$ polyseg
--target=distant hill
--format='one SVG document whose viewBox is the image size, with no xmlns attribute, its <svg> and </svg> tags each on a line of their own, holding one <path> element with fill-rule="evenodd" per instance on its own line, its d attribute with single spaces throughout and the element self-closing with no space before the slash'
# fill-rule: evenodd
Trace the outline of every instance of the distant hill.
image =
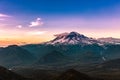
<svg viewBox="0 0 120 80">
<path fill-rule="evenodd" d="M 106 47 L 103 49 L 105 49 L 102 54 L 103 54 L 105 59 L 108 61 L 109 60 L 116 59 L 120 58 L 120 45 L 116 44 L 117 45 L 111 44 L 103 46 Z"/>
<path fill-rule="evenodd" d="M 110 71 L 111 70 L 115 71 L 113 70 L 117 71 L 120 70 L 120 66 L 119 62 L 120 64 L 120 59 L 113 59 L 115 60 L 110 60 L 98 65 L 97 68 L 99 69 L 97 70 L 102 69 L 104 70 L 105 69 Z"/>
<path fill-rule="evenodd" d="M 64 57 L 66 56 L 62 53 L 57 51 L 54 51 L 50 52 L 41 58 L 38 62 L 42 63 L 46 63 L 44 64 L 49 63 L 55 63 L 58 62 L 56 63 L 64 61 L 67 57 Z"/>
<path fill-rule="evenodd" d="M 120 44 L 120 39 L 119 38 L 115 38 L 109 37 L 107 38 L 100 38 L 98 39 L 100 42 L 113 44 Z"/>
<path fill-rule="evenodd" d="M 3 48 L 0 49 L 0 63 L 1 65 L 9 67 L 12 66 L 24 65 L 31 64 L 33 62 L 35 61 L 33 60 L 37 59 L 28 51 L 16 45 L 13 45 Z"/>
<path fill-rule="evenodd" d="M 50 49 L 52 50 L 47 52 L 47 50 L 45 54 L 44 51 L 46 48 L 43 49 L 43 53 L 40 53 L 44 55 L 42 57 L 41 55 L 38 59 L 37 65 L 46 64 L 50 64 L 50 65 L 54 64 L 61 65 L 66 66 L 64 65 L 75 64 L 73 63 L 77 64 L 78 62 L 78 65 L 83 64 L 81 65 L 86 64 L 84 65 L 92 63 L 94 64 L 95 63 L 99 63 L 103 62 L 102 56 L 99 51 L 99 50 L 103 50 L 102 49 L 100 46 L 96 45 L 87 45 L 83 47 L 82 47 L 79 45 L 62 45 L 64 46 L 60 45 L 62 46 L 54 46 L 54 48 L 50 47 L 49 46 L 49 51 Z M 47 48 L 48 50 L 48 45 Z M 58 67 L 60 67 L 59 65 Z"/>
</svg>

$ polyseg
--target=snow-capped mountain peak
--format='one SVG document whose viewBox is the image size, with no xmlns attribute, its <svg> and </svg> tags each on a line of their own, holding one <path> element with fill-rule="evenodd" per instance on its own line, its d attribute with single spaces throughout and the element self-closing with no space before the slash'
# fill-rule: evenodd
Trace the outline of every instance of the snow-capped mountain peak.
<svg viewBox="0 0 120 80">
<path fill-rule="evenodd" d="M 59 44 L 57 43 L 62 44 L 91 44 L 99 42 L 98 41 L 92 38 L 90 38 L 86 36 L 85 36 L 82 34 L 80 34 L 76 32 L 72 32 L 68 33 L 64 33 L 55 35 L 56 37 L 56 38 L 46 43 L 49 44 Z"/>
</svg>

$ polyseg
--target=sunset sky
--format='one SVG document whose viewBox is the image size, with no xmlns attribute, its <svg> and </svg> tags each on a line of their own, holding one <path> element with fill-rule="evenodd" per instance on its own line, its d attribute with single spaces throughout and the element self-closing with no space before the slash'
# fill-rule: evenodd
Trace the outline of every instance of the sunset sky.
<svg viewBox="0 0 120 80">
<path fill-rule="evenodd" d="M 3 46 L 11 44 L 19 44 L 38 43 L 48 41 L 54 38 L 53 34 L 57 34 L 59 33 L 75 31 L 90 37 L 98 38 L 103 37 L 111 37 L 120 38 L 120 0 L 0 0 L 0 46 Z"/>
</svg>

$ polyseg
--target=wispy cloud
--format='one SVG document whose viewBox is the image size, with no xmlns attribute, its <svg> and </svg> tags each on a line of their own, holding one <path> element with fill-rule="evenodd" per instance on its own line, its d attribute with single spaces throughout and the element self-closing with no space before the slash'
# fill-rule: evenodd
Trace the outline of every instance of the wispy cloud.
<svg viewBox="0 0 120 80">
<path fill-rule="evenodd" d="M 0 13 L 0 17 L 11 17 L 11 16 L 4 14 Z"/>
<path fill-rule="evenodd" d="M 7 19 L 5 18 L 10 18 L 11 16 L 4 14 L 0 13 L 0 21 L 5 21 Z"/>
<path fill-rule="evenodd" d="M 44 24 L 42 20 L 40 19 L 42 18 L 38 18 L 34 21 L 30 22 L 30 23 L 29 27 L 33 27 L 42 26 Z"/>
<path fill-rule="evenodd" d="M 18 28 L 22 28 L 24 26 L 20 25 L 15 26 Z"/>
<path fill-rule="evenodd" d="M 26 33 L 28 34 L 26 35 L 41 35 L 46 33 L 46 31 L 31 31 Z"/>
</svg>

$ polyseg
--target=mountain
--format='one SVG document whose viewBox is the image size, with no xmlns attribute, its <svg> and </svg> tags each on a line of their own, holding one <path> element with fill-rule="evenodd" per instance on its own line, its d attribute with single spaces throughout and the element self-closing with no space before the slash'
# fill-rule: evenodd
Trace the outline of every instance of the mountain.
<svg viewBox="0 0 120 80">
<path fill-rule="evenodd" d="M 11 71 L 6 69 L 6 68 L 0 66 L 0 80 L 30 80 L 32 79 L 28 79 L 23 77 L 22 76 L 15 73 Z"/>
<path fill-rule="evenodd" d="M 60 52 L 56 51 L 53 51 L 49 53 L 42 57 L 38 62 L 39 63 L 50 63 L 61 62 L 65 60 L 67 58 L 64 56 L 65 55 Z"/>
<path fill-rule="evenodd" d="M 76 32 L 71 32 L 69 33 L 65 33 L 54 35 L 57 37 L 55 39 L 50 41 L 51 42 L 47 42 L 47 44 L 59 44 L 57 43 L 62 44 L 91 44 L 100 43 L 100 42 L 92 38 L 87 37 L 83 35 Z"/>
<path fill-rule="evenodd" d="M 104 46 L 105 48 L 103 52 L 100 54 L 103 54 L 105 59 L 108 60 L 116 59 L 120 58 L 120 45 L 118 44 L 108 44 Z"/>
<path fill-rule="evenodd" d="M 82 65 L 99 64 L 104 62 L 107 61 L 114 59 L 120 58 L 120 45 L 118 44 L 113 44 L 109 43 L 109 39 L 106 43 L 102 41 L 99 40 L 101 39 L 96 39 L 90 38 L 81 34 L 80 34 L 76 32 L 72 32 L 68 33 L 64 33 L 55 35 L 56 37 L 56 38 L 48 42 L 47 42 L 40 44 L 33 44 L 21 46 L 24 50 L 25 49 L 30 52 L 35 56 L 36 56 L 38 61 L 36 61 L 37 65 L 41 65 L 41 63 L 44 64 L 49 63 L 47 64 L 56 63 L 58 64 L 58 66 L 63 62 L 64 62 L 63 66 L 69 65 L 69 64 L 73 66 L 76 65 Z M 108 43 L 110 44 L 105 44 Z"/>
<path fill-rule="evenodd" d="M 96 44 L 100 45 L 109 44 L 120 44 L 120 39 L 118 38 L 114 38 L 110 37 L 106 38 L 100 38 L 96 39 L 88 37 L 82 34 L 80 34 L 76 32 L 72 32 L 68 33 L 63 33 L 54 35 L 56 38 L 48 42 L 45 43 L 48 44 Z"/>
<path fill-rule="evenodd" d="M 101 64 L 100 64 L 97 66 L 98 70 L 101 69 L 105 70 L 109 70 L 110 72 L 110 70 L 115 71 L 119 71 L 120 69 L 120 63 L 119 65 L 120 61 L 120 57 L 119 59 L 115 59 L 107 61 Z"/>
<path fill-rule="evenodd" d="M 115 38 L 109 37 L 107 38 L 100 38 L 98 39 L 100 42 L 113 44 L 120 44 L 120 39 L 119 38 Z"/>
<path fill-rule="evenodd" d="M 34 62 L 35 58 L 30 52 L 16 45 L 10 45 L 10 46 L 3 48 L 0 49 L 0 64 L 7 67 L 14 66 L 22 65 L 26 65 L 31 63 Z"/>
<path fill-rule="evenodd" d="M 104 61 L 102 58 L 102 54 L 101 56 L 100 51 L 104 50 L 103 49 L 101 46 L 97 45 L 87 45 L 83 46 L 79 45 L 54 45 L 54 48 L 51 44 L 51 46 L 49 45 L 49 50 L 48 45 L 47 46 L 46 44 L 47 49 L 46 48 L 44 47 L 43 51 L 42 49 L 43 53 L 41 51 L 41 54 L 39 51 L 40 55 L 42 56 L 40 56 L 36 52 L 36 56 L 38 56 L 38 60 L 36 63 L 37 65 L 46 64 L 55 65 L 55 64 L 59 66 L 55 66 L 58 67 L 62 67 L 60 66 L 59 65 L 66 66 L 70 64 L 75 64 L 79 65 L 83 64 L 81 65 L 91 64 L 100 63 Z M 38 50 L 41 50 L 41 48 L 40 46 Z M 36 49 L 34 48 L 35 50 L 31 49 L 34 51 L 36 51 Z M 46 52 L 44 54 L 44 49 Z M 48 48 L 49 52 L 48 50 L 47 52 L 47 50 Z"/>
<path fill-rule="evenodd" d="M 70 69 L 60 75 L 58 78 L 58 79 L 55 80 L 103 80 L 101 79 L 96 79 L 89 76 L 83 73 L 77 71 L 73 69 Z"/>
</svg>

